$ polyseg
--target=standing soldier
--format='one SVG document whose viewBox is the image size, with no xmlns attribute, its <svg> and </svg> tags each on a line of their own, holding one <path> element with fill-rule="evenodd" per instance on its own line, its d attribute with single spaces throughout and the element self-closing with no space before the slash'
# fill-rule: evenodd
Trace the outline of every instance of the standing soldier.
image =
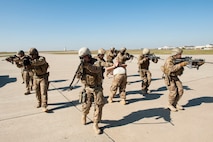
<svg viewBox="0 0 213 142">
<path fill-rule="evenodd" d="M 131 57 L 129 53 L 126 53 L 126 48 L 124 47 L 120 49 L 120 51 L 116 57 L 116 61 L 117 60 L 119 64 L 125 64 L 126 61 L 131 59 Z"/>
<path fill-rule="evenodd" d="M 108 98 L 108 103 L 112 103 L 113 101 L 113 96 L 114 98 L 116 94 L 118 89 L 119 89 L 119 93 L 121 100 L 121 104 L 125 105 L 126 103 L 126 86 L 127 82 L 126 67 L 128 65 L 124 64 L 119 64 L 117 61 L 112 67 L 108 67 L 107 70 L 108 71 L 113 71 L 113 79 L 112 84 L 110 88 L 111 93 Z"/>
<path fill-rule="evenodd" d="M 107 54 L 106 59 L 107 57 L 107 62 L 110 63 L 114 64 L 113 63 L 114 58 L 118 55 L 117 54 L 114 47 L 111 47 Z M 108 70 L 106 73 L 106 76 L 108 76 L 110 72 Z"/>
<path fill-rule="evenodd" d="M 151 92 L 149 90 L 148 87 L 150 86 L 151 82 L 151 72 L 149 71 L 150 59 L 148 56 L 149 56 L 150 52 L 150 50 L 146 48 L 144 48 L 142 53 L 143 54 L 139 55 L 138 61 L 139 73 L 142 80 L 141 89 L 142 87 L 142 94 L 144 95 Z M 157 60 L 159 59 L 155 58 L 151 60 L 153 61 L 152 62 L 156 63 L 159 61 Z"/>
<path fill-rule="evenodd" d="M 168 103 L 168 108 L 172 111 L 183 110 L 184 108 L 180 105 L 178 103 L 183 94 L 183 88 L 182 83 L 179 79 L 178 76 L 182 75 L 184 68 L 182 68 L 188 64 L 188 62 L 182 62 L 178 64 L 175 64 L 175 60 L 181 58 L 182 52 L 183 52 L 182 49 L 178 48 L 176 48 L 172 50 L 172 55 L 166 59 L 164 66 L 161 67 L 162 70 L 164 74 L 164 80 L 168 90 L 169 90 Z"/>
<path fill-rule="evenodd" d="M 91 53 L 89 49 L 85 47 L 84 47 L 80 49 L 78 53 L 82 63 L 81 69 L 79 69 L 79 72 L 77 77 L 81 79 L 81 80 L 84 85 L 84 89 L 86 93 L 85 99 L 82 99 L 86 101 L 82 102 L 82 111 L 83 113 L 82 118 L 82 122 L 85 126 L 86 122 L 86 119 L 87 115 L 89 112 L 92 105 L 93 99 L 94 101 L 94 116 L 93 123 L 94 121 L 93 128 L 95 132 L 95 133 L 100 134 L 101 131 L 100 130 L 98 126 L 98 124 L 101 120 L 102 116 L 102 110 L 105 103 L 104 100 L 102 84 L 103 77 L 102 75 L 102 71 L 101 62 L 96 59 L 92 58 Z"/>
<path fill-rule="evenodd" d="M 32 69 L 28 66 L 30 66 L 30 60 L 31 60 L 29 56 L 25 55 L 24 51 L 23 50 L 19 50 L 21 51 L 18 51 L 17 56 L 19 58 L 15 59 L 16 66 L 19 68 L 21 68 L 21 73 L 24 84 L 25 82 L 26 88 L 26 92 L 23 94 L 27 95 L 30 94 L 31 89 L 32 91 L 33 83 L 33 74 Z"/>
<path fill-rule="evenodd" d="M 107 62 L 113 63 L 114 58 L 117 56 L 116 51 L 115 53 L 115 48 L 113 47 L 111 47 L 107 54 L 106 59 L 107 57 Z"/>
<path fill-rule="evenodd" d="M 34 75 L 34 86 L 36 94 L 37 102 L 38 100 L 37 108 L 38 108 L 42 107 L 44 112 L 46 112 L 48 111 L 47 107 L 48 95 L 47 93 L 49 84 L 48 79 L 49 75 L 49 71 L 48 73 L 47 70 L 49 66 L 47 62 L 46 61 L 45 57 L 41 56 L 39 56 L 38 50 L 35 48 L 31 48 L 29 51 L 29 55 L 30 55 L 32 59 L 31 63 L 31 67 L 33 71 Z"/>
<path fill-rule="evenodd" d="M 98 51 L 98 55 L 93 58 L 97 59 L 100 63 L 101 61 L 102 72 L 102 76 L 104 80 L 104 76 L 105 68 L 103 67 L 108 67 L 113 65 L 114 64 L 110 62 L 106 62 L 104 58 L 106 51 L 102 48 L 101 47 Z"/>
</svg>

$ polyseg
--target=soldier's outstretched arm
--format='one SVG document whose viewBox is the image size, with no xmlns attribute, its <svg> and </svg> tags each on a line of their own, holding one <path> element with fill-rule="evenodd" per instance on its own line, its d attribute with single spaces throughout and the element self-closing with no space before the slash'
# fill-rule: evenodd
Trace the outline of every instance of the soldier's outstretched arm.
<svg viewBox="0 0 213 142">
<path fill-rule="evenodd" d="M 45 57 L 39 57 L 39 59 L 35 59 L 31 61 L 31 65 L 34 66 L 38 66 L 42 65 L 46 63 L 46 61 Z"/>
<path fill-rule="evenodd" d="M 102 69 L 101 68 L 101 67 L 94 65 L 93 65 L 89 63 L 84 63 L 83 67 L 90 71 L 91 72 L 96 73 L 100 73 Z"/>
</svg>

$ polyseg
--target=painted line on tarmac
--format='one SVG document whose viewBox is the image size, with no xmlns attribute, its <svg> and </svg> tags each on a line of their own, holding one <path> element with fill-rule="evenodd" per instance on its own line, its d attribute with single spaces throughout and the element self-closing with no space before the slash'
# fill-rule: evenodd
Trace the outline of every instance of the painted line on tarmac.
<svg viewBox="0 0 213 142">
<path fill-rule="evenodd" d="M 56 89 L 59 93 L 60 94 L 70 103 L 80 112 L 82 111 L 73 103 L 72 102 L 72 101 L 63 94 L 62 91 L 61 91 L 57 89 L 56 88 L 53 84 L 54 83 L 50 83 L 51 86 Z M 103 130 L 103 134 L 104 134 L 113 142 L 114 142 L 116 141 L 105 132 Z M 91 121 L 93 120 L 87 116 L 87 118 Z"/>
</svg>

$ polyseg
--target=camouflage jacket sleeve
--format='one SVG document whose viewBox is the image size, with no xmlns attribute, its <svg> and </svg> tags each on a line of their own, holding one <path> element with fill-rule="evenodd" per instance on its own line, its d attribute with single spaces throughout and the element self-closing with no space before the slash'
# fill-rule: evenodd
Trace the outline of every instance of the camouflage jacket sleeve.
<svg viewBox="0 0 213 142">
<path fill-rule="evenodd" d="M 138 58 L 138 64 L 142 64 L 146 62 L 147 61 L 146 57 L 145 59 L 143 55 L 140 55 Z"/>
<path fill-rule="evenodd" d="M 102 69 L 100 65 L 100 63 L 101 62 L 97 61 L 99 63 L 94 64 L 88 63 L 86 63 L 82 66 L 91 72 L 96 73 L 101 73 Z"/>
<path fill-rule="evenodd" d="M 101 59 L 97 56 L 93 57 L 98 61 L 95 62 L 99 62 L 100 66 L 104 67 L 108 67 L 114 65 L 111 63 L 107 62 L 103 59 Z"/>
<path fill-rule="evenodd" d="M 101 62 L 101 66 L 104 67 L 108 67 L 113 65 L 114 64 L 107 62 L 103 61 L 99 61 Z"/>
<path fill-rule="evenodd" d="M 183 67 L 179 64 L 174 64 L 174 58 L 171 56 L 168 58 L 167 59 L 164 66 L 166 69 L 167 70 L 171 73 L 174 73 L 181 69 Z"/>
<path fill-rule="evenodd" d="M 40 56 L 38 59 L 35 59 L 31 61 L 31 66 L 40 66 L 45 64 L 46 62 L 46 61 L 45 57 Z"/>
</svg>

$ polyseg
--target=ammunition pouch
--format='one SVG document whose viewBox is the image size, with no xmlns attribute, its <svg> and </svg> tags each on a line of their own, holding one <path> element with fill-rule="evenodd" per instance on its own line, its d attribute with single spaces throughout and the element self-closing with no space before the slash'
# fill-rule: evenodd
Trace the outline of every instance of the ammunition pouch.
<svg viewBox="0 0 213 142">
<path fill-rule="evenodd" d="M 184 68 L 182 66 L 176 73 L 177 76 L 181 76 L 183 74 Z"/>
<path fill-rule="evenodd" d="M 79 94 L 79 103 L 85 103 L 87 101 L 87 97 L 86 90 L 84 88 Z"/>
</svg>

